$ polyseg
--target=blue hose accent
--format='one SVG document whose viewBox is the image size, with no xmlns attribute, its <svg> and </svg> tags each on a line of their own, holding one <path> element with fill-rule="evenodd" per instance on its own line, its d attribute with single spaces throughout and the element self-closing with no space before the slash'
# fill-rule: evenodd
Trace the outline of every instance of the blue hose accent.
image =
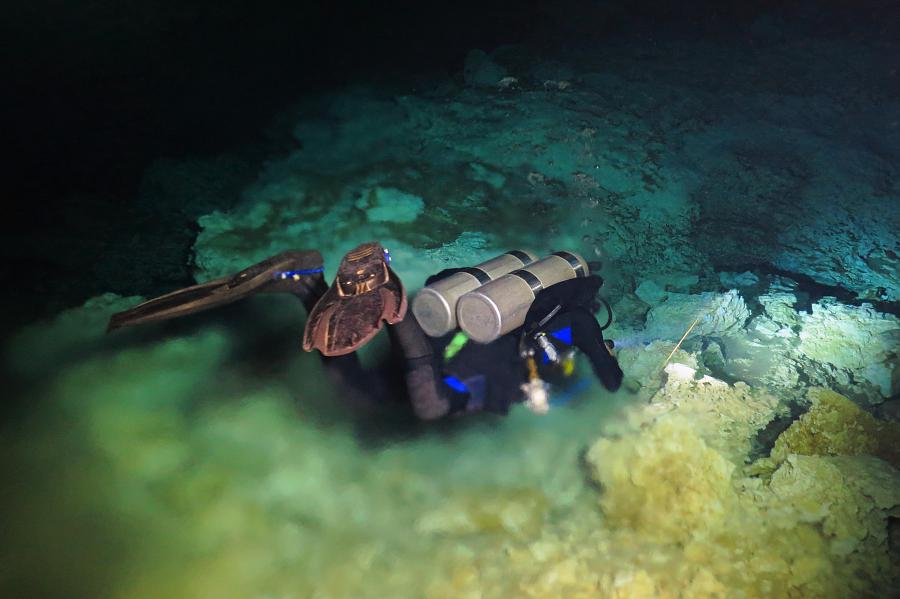
<svg viewBox="0 0 900 599">
<path fill-rule="evenodd" d="M 324 267 L 317 267 L 319 268 L 307 269 L 294 270 L 286 271 L 282 271 L 274 273 L 275 278 L 285 279 L 290 278 L 297 276 L 313 274 L 320 273 L 324 272 Z"/>
<path fill-rule="evenodd" d="M 459 379 L 451 375 L 449 375 L 444 377 L 444 383 L 453 389 L 459 392 L 464 393 L 469 393 L 468 387 Z"/>
<path fill-rule="evenodd" d="M 572 345 L 573 343 L 572 330 L 570 326 L 551 333 L 549 334 L 554 337 L 560 341 L 568 345 Z"/>
</svg>

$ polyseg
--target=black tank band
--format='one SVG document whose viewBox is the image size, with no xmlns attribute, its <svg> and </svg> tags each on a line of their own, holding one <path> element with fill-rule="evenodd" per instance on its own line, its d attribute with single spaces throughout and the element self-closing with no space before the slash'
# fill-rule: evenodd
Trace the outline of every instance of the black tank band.
<svg viewBox="0 0 900 599">
<path fill-rule="evenodd" d="M 513 271 L 509 274 L 517 277 L 525 281 L 529 286 L 534 294 L 536 294 L 544 288 L 541 282 L 535 275 L 528 271 L 523 269 Z"/>
<path fill-rule="evenodd" d="M 586 273 L 583 265 L 577 256 L 567 251 L 558 251 L 553 253 L 553 255 L 558 256 L 566 260 L 572 267 L 576 274 L 576 277 L 584 277 L 588 273 Z"/>
<path fill-rule="evenodd" d="M 484 271 L 476 267 L 466 267 L 459 270 L 475 277 L 479 282 L 480 286 L 484 284 L 491 281 L 490 276 Z"/>
<path fill-rule="evenodd" d="M 506 252 L 506 254 L 513 256 L 520 260 L 523 264 L 523 266 L 527 266 L 533 262 L 532 258 L 524 252 L 520 250 L 511 250 Z"/>
</svg>

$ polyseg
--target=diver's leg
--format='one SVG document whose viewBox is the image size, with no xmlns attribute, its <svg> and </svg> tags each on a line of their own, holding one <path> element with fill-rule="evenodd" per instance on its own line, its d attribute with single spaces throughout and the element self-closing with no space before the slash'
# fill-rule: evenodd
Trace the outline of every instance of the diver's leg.
<svg viewBox="0 0 900 599">
<path fill-rule="evenodd" d="M 351 404 L 357 407 L 387 402 L 391 397 L 389 381 L 378 370 L 366 371 L 362 366 L 356 352 L 343 355 L 331 357 L 320 354 L 326 376 L 334 387 L 340 390 L 343 397 Z M 304 276 L 284 281 L 278 285 L 285 291 L 290 291 L 301 301 L 308 315 L 319 300 L 329 288 L 322 273 L 316 273 L 309 276 Z"/>
<path fill-rule="evenodd" d="M 338 356 L 330 357 L 322 355 L 321 358 L 326 376 L 333 386 L 340 391 L 343 399 L 356 408 L 365 408 L 389 403 L 393 398 L 403 393 L 401 389 L 395 389 L 386 373 L 381 369 L 365 370 L 355 352 Z"/>
<path fill-rule="evenodd" d="M 468 394 L 456 392 L 444 385 L 432 346 L 424 332 L 412 313 L 408 312 L 404 320 L 394 325 L 389 325 L 388 329 L 392 343 L 401 352 L 405 366 L 405 378 L 407 390 L 413 409 L 417 417 L 423 420 L 434 420 L 466 408 Z"/>
<path fill-rule="evenodd" d="M 611 354 L 604 341 L 601 327 L 593 315 L 586 308 L 579 307 L 569 311 L 566 315 L 571 324 L 573 343 L 589 358 L 594 372 L 608 390 L 615 391 L 620 387 L 623 377 L 623 373 L 617 361 Z"/>
<path fill-rule="evenodd" d="M 279 291 L 286 291 L 291 293 L 297 297 L 303 305 L 308 316 L 316 304 L 328 289 L 328 286 L 324 279 L 324 275 L 321 273 L 316 273 L 294 280 L 282 282 L 278 282 Z"/>
</svg>

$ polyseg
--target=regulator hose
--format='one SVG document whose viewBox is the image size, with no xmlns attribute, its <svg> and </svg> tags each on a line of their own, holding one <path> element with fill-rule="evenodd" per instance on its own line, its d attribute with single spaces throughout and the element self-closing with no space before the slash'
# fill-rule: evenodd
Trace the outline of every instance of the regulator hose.
<svg viewBox="0 0 900 599">
<path fill-rule="evenodd" d="M 600 327 L 601 331 L 607 329 L 611 324 L 613 320 L 613 313 L 610 304 L 603 298 L 596 298 L 605 305 L 608 314 L 608 318 L 607 322 Z"/>
</svg>

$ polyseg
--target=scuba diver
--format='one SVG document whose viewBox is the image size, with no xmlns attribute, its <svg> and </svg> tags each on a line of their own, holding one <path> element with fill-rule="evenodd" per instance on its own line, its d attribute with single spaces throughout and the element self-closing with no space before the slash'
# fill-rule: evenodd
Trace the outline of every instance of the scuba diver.
<svg viewBox="0 0 900 599">
<path fill-rule="evenodd" d="M 415 415 L 424 421 L 479 411 L 504 414 L 519 401 L 538 413 L 547 412 L 549 385 L 544 380 L 556 372 L 571 373 L 573 348 L 581 350 L 588 358 L 597 377 L 610 392 L 619 389 L 623 374 L 602 331 L 612 320 L 612 312 L 602 328 L 592 314 L 598 309 L 598 292 L 603 282 L 580 256 L 562 251 L 537 261 L 529 252 L 512 251 L 474 267 L 446 270 L 430 277 L 409 310 L 404 286 L 390 265 L 390 253 L 375 241 L 359 245 L 343 257 L 332 286 L 325 284 L 322 255 L 317 251 L 285 251 L 235 274 L 167 294 L 110 317 L 108 331 L 122 327 L 170 319 L 230 303 L 258 293 L 291 293 L 300 299 L 308 313 L 303 339 L 304 351 L 319 350 L 328 379 L 352 397 L 364 402 L 386 402 L 402 394 L 387 369 L 363 369 L 356 351 L 370 341 L 386 322 L 391 344 L 403 367 L 403 385 Z"/>
</svg>

